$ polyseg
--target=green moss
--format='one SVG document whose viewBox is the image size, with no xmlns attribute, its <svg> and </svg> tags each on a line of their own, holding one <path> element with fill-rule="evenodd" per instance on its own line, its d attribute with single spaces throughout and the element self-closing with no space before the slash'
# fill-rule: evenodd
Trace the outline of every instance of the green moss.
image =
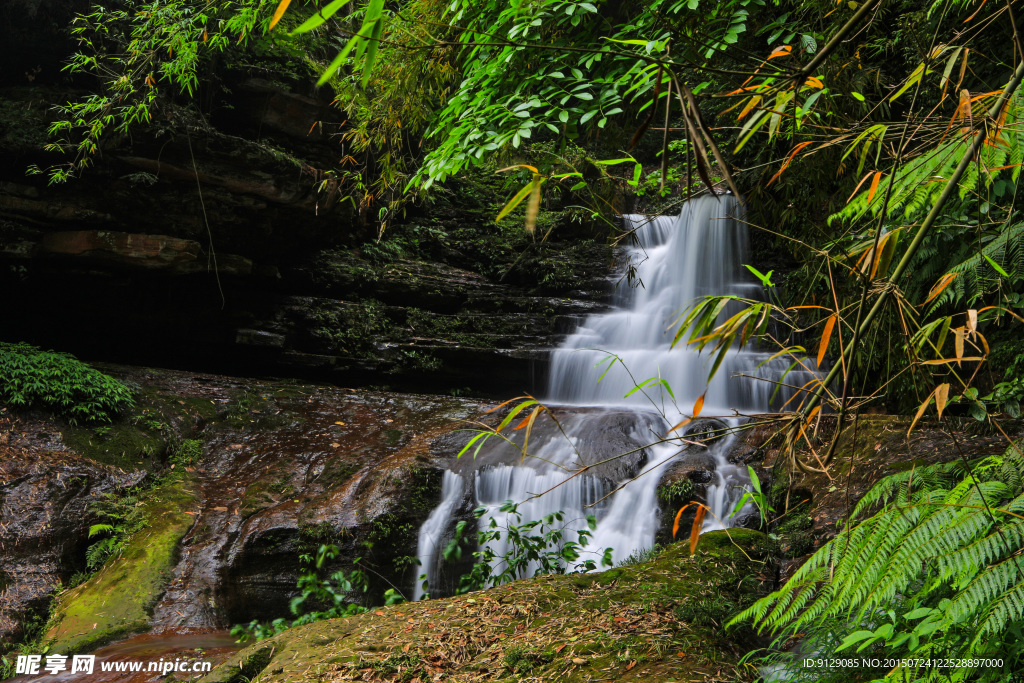
<svg viewBox="0 0 1024 683">
<path fill-rule="evenodd" d="M 261 683 L 277 683 L 367 677 L 411 681 L 419 674 L 420 662 L 430 662 L 430 680 L 474 680 L 482 673 L 489 680 L 558 680 L 573 683 L 591 680 L 679 681 L 737 680 L 743 673 L 731 663 L 748 633 L 722 631 L 721 622 L 768 590 L 773 569 L 765 564 L 775 547 L 762 533 L 741 529 L 704 534 L 695 556 L 690 557 L 688 544 L 673 544 L 651 562 L 587 576 L 544 576 L 454 598 L 387 607 L 352 617 L 294 628 L 242 652 L 202 681 L 222 681 L 220 670 L 235 670 L 257 648 L 273 647 L 273 657 L 260 676 Z"/>
<path fill-rule="evenodd" d="M 657 490 L 658 499 L 663 502 L 663 509 L 676 510 L 690 503 L 694 497 L 694 485 L 692 481 L 685 476 L 670 483 L 664 483 L 660 485 Z"/>
<path fill-rule="evenodd" d="M 125 423 L 118 423 L 110 426 L 89 428 L 68 426 L 62 430 L 64 443 L 72 450 L 95 461 L 128 470 L 144 468 L 151 469 L 158 465 L 167 448 L 165 439 L 158 428 L 147 428 Z"/>
<path fill-rule="evenodd" d="M 118 557 L 106 563 L 96 575 L 83 584 L 60 595 L 58 605 L 44 639 L 52 651 L 67 654 L 89 650 L 115 639 L 148 628 L 152 610 L 164 589 L 178 558 L 178 546 L 181 539 L 194 523 L 194 516 L 185 513 L 198 502 L 192 479 L 183 471 L 169 475 L 158 487 L 151 490 L 144 511 L 151 524 L 133 536 Z"/>
</svg>

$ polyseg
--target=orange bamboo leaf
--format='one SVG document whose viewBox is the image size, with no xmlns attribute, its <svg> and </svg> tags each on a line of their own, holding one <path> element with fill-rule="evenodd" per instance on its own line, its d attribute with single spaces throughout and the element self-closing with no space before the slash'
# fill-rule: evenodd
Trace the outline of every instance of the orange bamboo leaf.
<svg viewBox="0 0 1024 683">
<path fill-rule="evenodd" d="M 815 77 L 808 77 L 805 82 L 806 84 L 818 89 L 823 89 L 824 85 L 822 81 Z"/>
<path fill-rule="evenodd" d="M 690 542 L 690 551 L 691 557 L 695 552 L 698 544 L 700 533 L 707 508 L 703 505 L 699 504 L 698 508 L 691 531 Z"/>
<path fill-rule="evenodd" d="M 882 175 L 882 171 L 876 171 L 874 176 L 870 185 L 867 202 L 868 200 L 869 204 L 872 200 L 877 190 Z"/>
<path fill-rule="evenodd" d="M 769 181 L 766 185 L 769 185 L 780 176 L 788 167 L 795 157 L 798 152 L 805 147 L 813 143 L 813 141 L 807 141 L 797 144 L 787 157 L 785 161 L 779 170 Z"/>
<path fill-rule="evenodd" d="M 522 396 L 507 400 L 490 409 L 486 410 L 485 414 L 491 413 L 500 409 L 506 405 L 515 401 L 522 399 L 531 399 L 534 397 L 527 395 Z"/>
<path fill-rule="evenodd" d="M 926 304 L 941 294 L 958 275 L 959 274 L 954 272 L 945 274 L 929 291 L 929 295 L 924 303 Z"/>
<path fill-rule="evenodd" d="M 847 203 L 848 203 L 854 198 L 860 189 L 863 184 L 873 172 L 870 172 L 864 176 L 859 182 L 849 197 L 848 196 Z"/>
<path fill-rule="evenodd" d="M 833 329 L 837 320 L 837 316 L 833 313 L 826 321 L 819 346 L 816 366 L 820 367 L 826 353 Z"/>
<path fill-rule="evenodd" d="M 766 61 L 777 57 L 783 56 L 790 55 L 792 51 L 792 46 L 788 45 L 785 45 L 773 51 L 767 58 Z"/>
<path fill-rule="evenodd" d="M 879 241 L 877 252 L 873 258 L 873 265 L 869 279 L 873 280 L 876 277 L 882 257 L 885 252 L 885 246 L 887 242 L 894 233 L 886 233 Z"/>
<path fill-rule="evenodd" d="M 813 421 L 815 417 L 821 410 L 821 406 L 819 405 L 814 407 L 808 416 L 805 422 L 805 426 L 809 427 Z"/>
<path fill-rule="evenodd" d="M 696 400 L 693 411 L 693 417 L 697 417 L 701 412 L 703 408 L 706 392 Z"/>
<path fill-rule="evenodd" d="M 965 357 L 940 359 L 936 359 L 925 361 L 921 364 L 928 365 L 938 365 L 951 363 L 955 362 L 959 365 L 963 361 L 969 361 L 967 362 L 975 361 L 979 362 L 985 360 L 979 356 L 969 356 L 971 357 L 963 356 Z"/>
<path fill-rule="evenodd" d="M 273 30 L 282 17 L 285 12 L 289 7 L 291 0 L 281 0 L 271 19 L 268 30 Z"/>
<path fill-rule="evenodd" d="M 754 95 L 749 99 L 747 103 L 741 111 L 736 120 L 741 120 L 760 103 L 762 99 L 762 95 Z"/>
<path fill-rule="evenodd" d="M 683 513 L 690 505 L 695 504 L 691 502 L 679 509 L 675 517 L 672 531 L 673 539 L 676 536 L 680 525 L 680 520 Z"/>
<path fill-rule="evenodd" d="M 670 428 L 666 433 L 666 435 L 680 428 L 685 426 L 691 422 L 692 422 L 692 418 L 687 417 L 683 420 Z"/>
</svg>

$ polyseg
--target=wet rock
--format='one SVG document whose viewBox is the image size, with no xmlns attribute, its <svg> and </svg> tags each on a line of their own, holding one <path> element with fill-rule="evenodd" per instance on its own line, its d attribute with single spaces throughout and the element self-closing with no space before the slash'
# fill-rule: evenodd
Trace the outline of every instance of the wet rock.
<svg viewBox="0 0 1024 683">
<path fill-rule="evenodd" d="M 527 450 L 538 458 L 527 458 L 525 462 L 541 468 L 548 466 L 542 458 L 552 458 L 554 453 L 560 453 L 562 459 L 556 463 L 571 473 L 586 465 L 587 474 L 611 482 L 620 482 L 639 473 L 650 457 L 646 446 L 655 440 L 663 424 L 659 416 L 625 410 L 565 407 L 554 407 L 554 420 L 545 413 L 537 416 L 532 427 Z M 507 435 L 515 447 L 497 438 L 486 441 L 475 457 L 472 450 L 460 459 L 454 458 L 472 436 L 472 432 L 464 431 L 443 438 L 433 444 L 432 450 L 438 457 L 446 459 L 450 469 L 467 475 L 479 468 L 501 465 L 518 465 L 524 462 L 521 447 L 525 437 L 525 430 L 510 430 Z M 506 411 L 486 417 L 491 421 L 501 420 Z M 522 417 L 530 414 L 524 411 Z"/>
<path fill-rule="evenodd" d="M 4 415 L 0 420 L 0 558 L 0 642 L 17 638 L 21 631 L 20 620 L 32 611 L 43 612 L 57 584 L 67 579 L 74 570 L 82 567 L 84 552 L 89 543 L 88 528 L 97 521 L 89 508 L 109 494 L 139 482 L 139 476 L 95 463 L 74 454 L 40 448 L 20 430 L 24 423 L 16 423 Z"/>
<path fill-rule="evenodd" d="M 718 441 L 730 433 L 729 426 L 719 420 L 709 418 L 699 418 L 684 428 L 683 433 L 684 438 L 702 443 L 708 446 Z"/>
<path fill-rule="evenodd" d="M 79 586 L 61 594 L 43 640 L 53 651 L 68 654 L 90 650 L 120 637 L 148 629 L 153 608 L 162 595 L 178 557 L 178 543 L 195 522 L 198 499 L 191 478 L 182 472 L 168 478 L 159 486 L 148 492 L 142 513 L 148 522 L 148 526 L 130 538 L 119 555 L 106 563 L 97 574 Z"/>
</svg>

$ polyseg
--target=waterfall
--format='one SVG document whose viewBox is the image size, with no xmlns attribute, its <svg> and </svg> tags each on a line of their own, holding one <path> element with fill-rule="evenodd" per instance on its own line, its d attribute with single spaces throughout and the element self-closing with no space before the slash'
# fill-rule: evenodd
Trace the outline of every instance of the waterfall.
<svg viewBox="0 0 1024 683">
<path fill-rule="evenodd" d="M 529 443 L 532 458 L 520 464 L 518 451 L 504 443 L 483 449 L 475 463 L 463 467 L 462 476 L 472 477 L 475 502 L 488 510 L 479 520 L 481 530 L 494 518 L 502 527 L 510 520 L 499 508 L 507 499 L 518 503 L 523 522 L 562 510 L 570 531 L 586 528 L 586 514 L 595 514 L 597 524 L 587 548 L 598 551 L 611 547 L 616 563 L 652 545 L 660 520 L 656 496 L 658 483 L 667 464 L 688 447 L 678 440 L 655 443 L 691 411 L 700 395 L 705 397 L 702 415 L 725 416 L 768 411 L 773 385 L 735 375 L 781 376 L 780 362 L 765 363 L 768 354 L 731 348 L 713 380 L 707 381 L 711 359 L 688 348 L 684 342 L 671 347 L 678 316 L 700 296 L 730 294 L 763 301 L 765 293 L 742 266 L 747 256 L 747 231 L 737 217 L 741 207 L 733 197 L 708 195 L 688 202 L 678 217 L 627 215 L 627 227 L 635 230 L 636 244 L 626 255 L 640 280 L 633 286 L 619 285 L 611 312 L 589 315 L 553 353 L 545 405 L 560 406 L 558 425 L 538 419 Z M 704 529 L 721 528 L 748 482 L 747 471 L 724 460 L 731 437 L 724 437 L 706 450 L 715 463 L 714 481 L 708 484 L 707 502 L 713 514 L 707 516 Z M 421 542 L 437 544 L 440 511 L 454 506 L 443 493 L 443 501 L 421 531 Z M 566 480 L 583 465 L 592 465 L 629 451 L 630 457 L 602 464 L 590 474 Z M 636 384 L 653 377 L 665 379 L 672 392 L 657 384 L 635 392 Z M 423 567 L 434 567 L 436 560 L 422 544 L 420 551 Z M 504 539 L 489 543 L 499 557 L 507 550 Z M 719 417 L 729 424 L 737 424 L 738 417 Z"/>
<path fill-rule="evenodd" d="M 418 557 L 420 564 L 420 574 L 425 574 L 429 585 L 434 586 L 438 584 L 438 560 L 447 540 L 445 535 L 450 526 L 449 521 L 462 499 L 464 490 L 463 480 L 460 476 L 450 471 L 444 471 L 442 482 L 441 502 L 430 514 L 419 530 L 418 541 Z M 414 600 L 418 601 L 424 596 L 423 582 L 417 578 L 414 589 Z"/>
</svg>

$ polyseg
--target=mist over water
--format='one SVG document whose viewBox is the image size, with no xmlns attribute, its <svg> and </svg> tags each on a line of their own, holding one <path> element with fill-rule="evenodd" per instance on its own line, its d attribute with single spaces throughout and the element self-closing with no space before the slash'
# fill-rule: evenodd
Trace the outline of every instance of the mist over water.
<svg viewBox="0 0 1024 683">
<path fill-rule="evenodd" d="M 550 428 L 531 438 L 529 452 L 538 457 L 519 463 L 517 449 L 503 443 L 504 455 L 488 452 L 475 471 L 463 474 L 474 481 L 464 490 L 488 511 L 478 522 L 483 529 L 494 517 L 502 527 L 510 520 L 499 509 L 507 499 L 518 503 L 523 522 L 561 510 L 571 531 L 586 528 L 586 515 L 594 514 L 597 524 L 587 548 L 597 553 L 610 546 L 616 563 L 653 545 L 660 522 L 656 487 L 669 462 L 689 447 L 678 440 L 663 440 L 670 428 L 689 414 L 699 396 L 706 396 L 701 416 L 716 416 L 728 424 L 737 424 L 736 413 L 767 412 L 774 386 L 739 374 L 778 378 L 785 369 L 784 361 L 765 363 L 768 354 L 731 349 L 710 384 L 707 379 L 711 358 L 691 350 L 683 341 L 672 347 L 680 316 L 701 296 L 729 294 L 762 301 L 766 295 L 743 266 L 747 259 L 747 228 L 736 219 L 741 209 L 735 197 L 707 195 L 688 202 L 679 216 L 626 216 L 627 226 L 635 230 L 636 243 L 625 256 L 635 266 L 638 281 L 629 286 L 623 278 L 616 291 L 613 311 L 588 316 L 552 354 L 545 405 L 560 406 L 559 419 L 563 431 Z M 706 449 L 716 464 L 713 482 L 708 485 L 705 530 L 723 527 L 749 479 L 746 470 L 726 462 L 724 455 L 732 437 L 722 438 Z M 424 525 L 420 535 L 420 558 L 432 586 L 437 578 L 439 550 L 451 535 L 454 519 L 443 524 L 440 515 L 459 506 L 446 474 L 444 499 Z M 630 450 L 629 466 L 620 467 L 615 474 L 582 475 L 567 481 L 571 472 Z M 591 438 L 615 419 L 618 453 L 613 453 Z M 659 385 L 629 393 L 652 376 L 666 380 L 672 393 Z M 504 539 L 491 545 L 499 557 L 508 549 Z"/>
</svg>

